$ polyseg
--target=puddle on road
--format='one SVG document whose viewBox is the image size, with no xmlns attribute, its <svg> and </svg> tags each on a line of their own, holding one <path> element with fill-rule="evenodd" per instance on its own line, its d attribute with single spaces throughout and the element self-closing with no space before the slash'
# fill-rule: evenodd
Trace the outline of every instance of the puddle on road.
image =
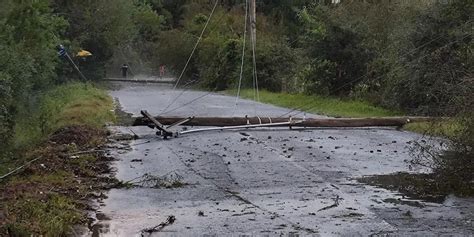
<svg viewBox="0 0 474 237">
<path fill-rule="evenodd" d="M 453 194 L 453 188 L 446 184 L 442 184 L 435 179 L 435 174 L 417 174 L 402 172 L 392 174 L 368 176 L 357 179 L 359 182 L 378 187 L 398 192 L 412 199 L 416 199 L 436 203 L 443 203 L 448 195 Z M 399 200 L 383 200 L 386 202 L 404 204 L 420 207 L 417 203 L 409 202 L 411 203 L 399 203 Z"/>
</svg>

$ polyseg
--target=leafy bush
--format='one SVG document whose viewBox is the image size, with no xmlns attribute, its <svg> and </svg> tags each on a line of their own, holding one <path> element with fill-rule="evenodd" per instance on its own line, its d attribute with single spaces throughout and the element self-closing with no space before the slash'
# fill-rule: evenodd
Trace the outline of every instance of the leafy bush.
<svg viewBox="0 0 474 237">
<path fill-rule="evenodd" d="M 451 109 L 459 95 L 465 95 L 466 85 L 473 84 L 465 79 L 472 76 L 473 59 L 472 54 L 472 35 L 468 32 L 472 27 L 473 23 L 469 21 L 474 5 L 468 1 L 456 1 L 450 4 L 434 4 L 418 17 L 416 24 L 417 28 L 408 36 L 413 46 L 410 52 L 400 59 L 405 62 L 405 67 L 397 68 L 397 73 L 386 82 L 385 97 L 391 101 L 397 101 L 398 106 L 417 114 L 445 115 L 452 116 L 458 113 Z"/>
<path fill-rule="evenodd" d="M 304 78 L 305 88 L 308 93 L 329 94 L 348 94 L 355 84 L 354 79 L 362 76 L 365 71 L 365 66 L 369 58 L 369 56 L 360 42 L 360 37 L 356 32 L 345 29 L 332 20 L 330 14 L 330 8 L 320 4 L 316 4 L 304 9 L 299 13 L 304 32 L 301 37 L 301 42 L 311 60 L 306 78 Z"/>
<path fill-rule="evenodd" d="M 435 4 L 424 14 L 419 17 L 419 29 L 411 35 L 411 41 L 415 44 L 417 51 L 407 59 L 416 58 L 407 70 L 406 79 L 401 78 L 397 79 L 399 92 L 395 95 L 401 106 L 416 112 L 421 113 L 455 117 L 459 126 L 455 133 L 451 134 L 446 149 L 440 151 L 424 145 L 420 146 L 421 151 L 415 161 L 417 164 L 428 165 L 438 174 L 441 181 L 461 191 L 467 187 L 471 187 L 474 179 L 474 103 L 472 99 L 474 86 L 472 67 L 474 62 L 472 52 L 472 29 L 473 23 L 471 14 L 474 9 L 474 2 L 465 0 L 451 2 L 447 4 Z"/>
<path fill-rule="evenodd" d="M 55 71 L 58 61 L 55 48 L 56 43 L 55 39 L 63 30 L 67 23 L 63 19 L 52 14 L 51 10 L 48 6 L 48 1 L 34 1 L 29 3 L 26 1 L 12 4 L 5 4 L 11 7 L 0 20 L 0 50 L 3 54 L 0 58 L 0 65 L 2 65 L 0 76 L 0 148 L 2 151 L 9 146 L 11 137 L 13 136 L 14 120 L 16 118 L 18 109 L 31 101 L 32 95 L 36 91 L 43 89 L 54 82 L 55 75 Z"/>
</svg>

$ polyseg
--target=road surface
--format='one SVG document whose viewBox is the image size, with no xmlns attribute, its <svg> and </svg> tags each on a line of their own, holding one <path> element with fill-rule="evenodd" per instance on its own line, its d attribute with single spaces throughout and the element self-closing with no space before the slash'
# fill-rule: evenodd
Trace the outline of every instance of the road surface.
<svg viewBox="0 0 474 237">
<path fill-rule="evenodd" d="M 146 127 L 112 127 L 117 132 L 129 133 L 129 128 L 140 136 L 139 140 L 117 144 L 129 149 L 112 149 L 113 154 L 119 159 L 114 163 L 117 178 L 124 181 L 135 179 L 146 174 L 161 176 L 171 173 L 182 177 L 183 186 L 176 188 L 161 188 L 139 187 L 110 190 L 99 211 L 100 220 L 94 227 L 94 236 L 140 236 L 141 230 L 159 225 L 172 215 L 176 218 L 175 222 L 152 234 L 152 236 L 240 235 L 271 236 L 278 235 L 325 236 L 410 235 L 473 235 L 473 200 L 450 197 L 443 203 L 430 203 L 419 200 L 409 200 L 397 193 L 359 183 L 354 179 L 366 175 L 387 174 L 399 171 L 408 171 L 410 141 L 421 138 L 418 134 L 389 128 L 289 130 L 285 128 L 215 132 L 192 134 L 169 140 L 163 140 L 155 135 L 153 130 Z M 278 116 L 290 110 L 243 100 L 235 107 L 235 98 L 218 94 L 194 91 L 186 91 L 169 109 L 179 108 L 167 114 L 179 116 L 241 116 L 245 115 Z M 121 88 L 109 93 L 120 102 L 123 110 L 138 116 L 141 109 L 145 109 L 155 115 L 161 113 L 168 103 L 183 91 L 173 91 L 169 85 L 121 84 Z M 181 108 L 190 101 L 202 96 L 200 100 Z"/>
</svg>

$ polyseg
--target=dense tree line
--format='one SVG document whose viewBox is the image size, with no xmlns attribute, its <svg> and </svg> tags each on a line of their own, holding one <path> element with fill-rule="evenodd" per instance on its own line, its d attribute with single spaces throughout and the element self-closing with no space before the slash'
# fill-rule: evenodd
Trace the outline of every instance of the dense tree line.
<svg viewBox="0 0 474 237">
<path fill-rule="evenodd" d="M 359 98 L 365 99 L 379 105 L 403 110 L 413 114 L 423 114 L 438 115 L 447 113 L 454 94 L 460 94 L 457 89 L 469 93 L 468 87 L 459 88 L 460 83 L 472 77 L 472 17 L 473 3 L 467 0 L 447 1 L 337 1 L 299 1 L 258 1 L 258 27 L 257 58 L 258 76 L 261 87 L 274 91 L 300 92 Z M 188 78 L 199 78 L 199 83 L 208 88 L 226 89 L 234 87 L 238 79 L 243 33 L 244 1 L 222 1 L 213 18 L 187 74 Z M 178 75 L 209 14 L 213 1 L 183 1 L 168 9 L 165 3 L 158 6 L 173 16 L 173 24 L 169 24 L 167 29 L 162 31 L 156 45 L 157 60 L 172 67 Z M 247 46 L 245 72 L 246 85 L 251 85 L 251 49 Z"/>
</svg>

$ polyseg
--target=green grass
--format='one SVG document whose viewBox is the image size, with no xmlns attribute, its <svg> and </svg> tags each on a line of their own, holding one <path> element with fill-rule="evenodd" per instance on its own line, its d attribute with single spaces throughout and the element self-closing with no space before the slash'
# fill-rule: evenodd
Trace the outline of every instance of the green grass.
<svg viewBox="0 0 474 237">
<path fill-rule="evenodd" d="M 29 176 L 22 176 L 12 177 L 9 182 L 11 182 L 8 184 L 13 186 L 17 185 L 20 186 L 31 183 L 40 183 L 47 184 L 53 186 L 65 186 L 69 185 L 71 180 L 74 178 L 72 174 L 67 172 L 63 170 L 59 170 L 50 173 L 44 174 L 33 174 Z"/>
<path fill-rule="evenodd" d="M 15 128 L 14 147 L 23 147 L 36 144 L 44 139 L 52 132 L 61 127 L 71 125 L 87 125 L 95 127 L 102 127 L 108 122 L 113 122 L 115 119 L 113 109 L 113 101 L 104 90 L 99 89 L 88 83 L 71 83 L 62 85 L 44 93 L 39 98 L 37 109 L 28 111 L 21 111 L 16 124 Z"/>
<path fill-rule="evenodd" d="M 459 135 L 463 128 L 463 126 L 457 121 L 453 119 L 447 119 L 443 120 L 431 122 L 410 123 L 404 126 L 406 130 L 418 133 L 425 134 L 432 136 L 444 137 L 449 138 L 453 138 Z"/>
<path fill-rule="evenodd" d="M 63 155 L 75 151 L 76 146 L 64 146 L 46 142 L 49 136 L 54 132 L 63 127 L 73 125 L 86 125 L 85 134 L 92 136 L 90 140 L 104 141 L 102 133 L 96 134 L 92 131 L 101 131 L 105 124 L 116 120 L 113 108 L 113 101 L 106 92 L 88 83 L 69 83 L 54 88 L 43 93 L 30 101 L 30 105 L 20 108 L 16 121 L 15 132 L 10 154 L 0 159 L 0 174 L 4 174 L 12 168 L 23 164 L 27 161 L 40 156 L 43 160 L 30 165 L 24 172 L 0 181 L 0 192 L 4 192 L 0 206 L 0 235 L 21 236 L 68 236 L 73 225 L 84 223 L 86 217 L 82 211 L 85 206 L 81 201 L 91 190 L 97 179 L 100 167 L 95 165 L 98 161 L 98 157 L 91 155 L 81 155 L 73 159 L 64 159 Z M 41 167 L 39 163 L 43 164 L 49 171 Z"/>
<path fill-rule="evenodd" d="M 8 172 L 10 168 L 18 166 L 25 162 L 20 153 L 33 148 L 37 145 L 46 140 L 51 133 L 61 127 L 71 125 L 86 125 L 94 127 L 103 127 L 106 123 L 115 121 L 115 115 L 113 109 L 113 100 L 105 91 L 97 88 L 93 85 L 89 83 L 69 83 L 54 88 L 41 94 L 32 106 L 21 108 L 16 120 L 14 135 L 10 154 L 7 153 L 0 157 L 0 174 L 4 174 Z"/>
<path fill-rule="evenodd" d="M 30 199 L 20 199 L 10 206 L 6 208 L 7 212 L 21 213 L 21 215 L 15 217 L 18 219 L 14 222 L 8 223 L 6 227 L 12 236 L 32 236 L 32 230 L 44 236 L 68 236 L 71 226 L 81 221 L 83 218 L 79 213 L 73 200 L 66 197 L 53 194 L 46 198 L 46 200 Z"/>
<path fill-rule="evenodd" d="M 368 103 L 368 102 L 356 100 L 346 100 L 337 98 L 325 97 L 311 95 L 297 94 L 277 93 L 265 91 L 260 91 L 260 101 L 264 103 L 271 104 L 287 108 L 303 110 L 303 111 L 311 113 L 336 117 L 375 117 L 394 116 L 401 115 L 401 113 L 377 107 Z M 251 99 L 254 98 L 253 90 L 249 89 L 245 89 L 241 91 L 241 98 Z M 236 90 L 229 90 L 225 92 L 231 95 L 236 95 Z"/>
<path fill-rule="evenodd" d="M 0 205 L 0 210 L 5 210 L 3 214 L 6 218 L 1 226 L 2 217 L 0 217 L 0 237 L 8 233 L 12 236 L 68 236 L 73 225 L 81 224 L 85 223 L 85 215 L 81 210 L 85 207 L 83 200 L 93 188 L 94 180 L 101 171 L 97 171 L 95 165 L 98 157 L 90 155 L 84 155 L 73 159 L 66 159 L 62 161 L 58 161 L 59 157 L 55 157 L 56 161 L 50 163 L 46 163 L 46 167 L 50 167 L 54 170 L 49 172 L 42 169 L 28 172 L 11 177 L 7 182 L 0 183 L 0 192 L 5 191 L 8 193 Z M 52 154 L 53 157 L 58 154 Z"/>
</svg>

